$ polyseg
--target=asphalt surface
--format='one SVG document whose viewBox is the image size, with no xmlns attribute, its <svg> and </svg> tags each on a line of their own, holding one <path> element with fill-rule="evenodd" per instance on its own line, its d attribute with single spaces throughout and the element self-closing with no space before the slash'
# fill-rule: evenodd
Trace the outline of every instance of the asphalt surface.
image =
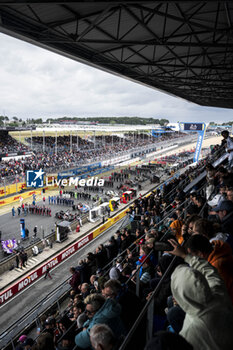
<svg viewBox="0 0 233 350">
<path fill-rule="evenodd" d="M 55 218 L 55 213 L 61 210 L 67 211 L 68 210 L 75 214 L 71 207 L 59 205 L 51 205 L 50 206 L 46 198 L 45 207 L 49 206 L 51 209 L 51 217 L 33 214 L 29 214 L 26 216 L 22 215 L 17 215 L 17 209 L 16 212 L 16 216 L 13 217 L 11 211 L 7 213 L 0 216 L 0 230 L 2 231 L 2 235 L 1 240 L 16 239 L 21 246 L 26 247 L 30 242 L 32 238 L 33 234 L 33 230 L 36 225 L 38 226 L 38 232 L 37 237 L 42 239 L 44 234 L 44 237 L 51 233 L 52 229 L 54 229 L 56 221 L 61 221 Z M 29 231 L 29 239 L 23 241 L 21 238 L 20 223 L 21 218 L 25 218 L 25 226 Z M 0 260 L 7 256 L 6 254 L 5 256 L 2 250 L 0 252 Z M 39 205 L 45 204 L 41 201 L 39 201 L 35 204 L 41 206 Z M 57 195 L 58 191 L 55 192 Z"/>
<path fill-rule="evenodd" d="M 46 193 L 46 201 L 37 201 L 36 205 L 40 206 L 44 205 L 51 208 L 51 216 L 46 216 L 35 214 L 29 214 L 25 217 L 21 212 L 21 216 L 17 214 L 17 206 L 15 206 L 16 210 L 16 214 L 13 218 L 11 208 L 4 214 L 0 215 L 0 230 L 2 231 L 1 240 L 17 239 L 19 246 L 25 247 L 31 243 L 32 239 L 34 228 L 37 224 L 38 228 L 37 238 L 43 239 L 45 237 L 50 234 L 53 229 L 55 229 L 55 223 L 62 220 L 55 218 L 55 214 L 63 209 L 64 212 L 68 211 L 74 214 L 78 211 L 74 211 L 71 206 L 53 204 L 49 204 L 48 199 Z M 29 231 L 29 239 L 21 240 L 20 221 L 21 217 L 25 219 L 25 226 Z M 92 201 L 81 199 L 74 199 L 75 206 L 79 203 L 89 205 L 93 205 L 94 202 Z M 3 250 L 0 249 L 0 261 L 8 255 L 4 254 Z M 58 195 L 59 191 L 53 191 L 51 195 Z M 94 191 L 91 196 L 96 195 Z M 105 190 L 109 190 L 106 187 Z"/>
<path fill-rule="evenodd" d="M 9 330 L 5 332 L 10 325 L 20 319 L 13 331 L 17 332 L 17 327 L 25 325 L 21 321 L 20 315 L 22 315 L 29 311 L 31 308 L 55 289 L 59 292 L 59 287 L 61 283 L 70 277 L 69 268 L 72 266 L 77 266 L 79 260 L 85 258 L 88 252 L 93 251 L 99 244 L 107 242 L 110 237 L 117 231 L 124 219 L 122 219 L 103 234 L 99 236 L 81 249 L 76 254 L 72 255 L 62 263 L 56 266 L 51 272 L 52 279 L 45 279 L 43 277 L 7 302 L 0 307 L 0 349 L 4 344 L 4 337 L 9 334 Z M 4 333 L 2 340 L 1 338 L 2 333 Z M 48 303 L 49 306 L 51 304 L 51 300 Z M 46 302 L 42 304 L 46 306 Z"/>
<path fill-rule="evenodd" d="M 2 231 L 2 235 L 1 240 L 17 239 L 19 246 L 24 247 L 28 246 L 33 239 L 32 237 L 34 228 L 37 224 L 38 228 L 37 238 L 43 239 L 45 237 L 50 234 L 53 229 L 55 229 L 55 223 L 62 220 L 55 218 L 55 214 L 63 209 L 64 212 L 68 211 L 74 214 L 78 211 L 74 211 L 71 206 L 53 204 L 49 204 L 48 197 L 48 193 L 45 193 L 46 198 L 45 202 L 39 199 L 36 203 L 39 207 L 44 205 L 51 208 L 51 216 L 46 216 L 35 214 L 29 214 L 25 217 L 22 212 L 20 216 L 17 213 L 17 205 L 15 205 L 16 213 L 14 217 L 12 215 L 11 207 L 9 207 L 5 214 L 0 215 L 0 230 Z M 29 239 L 23 240 L 21 238 L 20 225 L 20 221 L 21 217 L 25 219 L 25 226 L 29 231 Z M 79 202 L 80 203 L 90 206 L 91 207 L 96 205 L 92 200 L 88 200 L 81 198 L 76 199 L 72 198 L 76 206 Z M 111 190 L 118 192 L 117 187 L 120 183 L 115 181 L 114 188 L 104 187 L 105 192 Z M 107 197 L 101 193 L 103 192 L 90 192 L 92 197 L 98 195 L 103 198 Z M 0 249 L 0 261 L 8 256 L 4 254 L 3 250 Z M 60 191 L 54 190 L 56 191 L 49 192 L 50 195 L 58 195 Z M 132 176 L 131 179 L 135 179 L 135 176 Z M 141 183 L 144 187 L 145 182 Z M 74 190 L 74 188 L 67 190 Z M 30 203 L 31 199 L 27 202 Z M 82 190 L 79 192 L 83 192 Z"/>
<path fill-rule="evenodd" d="M 1 316 L 0 321 L 0 334 L 4 331 L 22 315 L 29 311 L 34 305 L 55 289 L 58 288 L 62 281 L 66 280 L 69 276 L 69 267 L 77 264 L 80 259 L 84 257 L 89 251 L 93 251 L 96 245 L 106 242 L 111 235 L 118 229 L 112 227 L 109 231 L 97 237 L 95 241 L 91 241 L 88 245 L 83 248 L 55 268 L 51 272 L 53 278 L 52 280 L 46 279 L 48 280 L 41 279 L 36 282 L 11 299 L 5 304 L 0 307 L 0 312 Z M 20 239 L 19 217 L 13 218 L 12 217 L 10 209 L 7 214 L 1 215 L 0 220 L 0 230 L 2 230 L 2 239 L 6 239 L 13 238 Z M 39 216 L 33 215 L 26 216 L 26 224 L 31 234 L 35 225 L 39 226 L 37 222 Z M 39 217 L 40 222 L 45 226 L 54 225 L 56 219 L 47 217 Z M 53 206 L 52 211 L 53 215 L 62 208 L 59 206 Z M 208 140 L 209 144 L 215 144 L 219 142 L 219 137 L 218 140 Z M 0 347 L 2 346 L 0 337 Z M 175 152 L 180 151 L 176 149 Z M 20 322 L 18 322 L 19 326 Z"/>
</svg>

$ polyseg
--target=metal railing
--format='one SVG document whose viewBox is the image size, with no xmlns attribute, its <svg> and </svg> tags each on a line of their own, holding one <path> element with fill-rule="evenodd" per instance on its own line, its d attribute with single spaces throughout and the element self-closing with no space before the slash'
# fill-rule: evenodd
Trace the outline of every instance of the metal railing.
<svg viewBox="0 0 233 350">
<path fill-rule="evenodd" d="M 141 321 L 147 311 L 149 316 L 153 314 L 153 302 L 154 298 L 158 292 L 159 289 L 162 283 L 162 281 L 161 281 L 154 292 L 153 293 L 152 297 L 150 298 L 146 304 L 137 320 L 136 319 L 135 323 L 125 339 L 123 343 L 120 348 L 120 350 L 122 350 L 126 349 L 126 347 L 132 336 L 135 330 Z M 149 339 L 152 335 L 152 332 L 151 317 L 149 317 L 149 328 L 150 330 L 148 334 L 149 334 Z M 172 267 L 173 264 L 173 260 L 172 262 L 169 266 L 168 270 L 164 273 L 166 277 Z M 35 308 L 39 306 L 43 302 L 39 302 Z M 155 185 L 155 189 L 162 185 L 160 184 L 156 186 Z M 6 335 L 9 329 L 7 330 L 5 330 L 4 335 Z M 166 216 L 161 221 L 159 224 L 165 220 Z M 3 333 L 0 337 L 1 340 L 3 337 Z M 151 189 L 148 193 L 152 191 Z M 133 203 L 129 204 L 132 205 L 132 204 Z M 172 259 L 174 260 L 176 258 Z M 68 280 L 67 278 L 66 282 Z M 124 253 L 123 251 L 122 254 Z"/>
</svg>

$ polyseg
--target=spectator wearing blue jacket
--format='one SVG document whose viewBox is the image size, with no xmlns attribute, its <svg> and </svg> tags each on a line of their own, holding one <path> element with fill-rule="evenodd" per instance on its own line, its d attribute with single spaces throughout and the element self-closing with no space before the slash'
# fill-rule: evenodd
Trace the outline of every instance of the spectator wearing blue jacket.
<svg viewBox="0 0 233 350">
<path fill-rule="evenodd" d="M 86 313 L 89 319 L 84 323 L 82 331 L 75 336 L 75 342 L 78 347 L 82 349 L 87 349 L 91 347 L 90 336 L 90 331 L 93 326 L 97 324 L 105 324 L 109 326 L 112 330 L 115 336 L 119 338 L 121 336 L 125 334 L 125 329 L 122 321 L 120 317 L 121 311 L 121 305 L 114 300 L 110 298 L 106 299 L 100 294 L 95 293 L 89 295 L 84 301 L 86 305 Z"/>
</svg>

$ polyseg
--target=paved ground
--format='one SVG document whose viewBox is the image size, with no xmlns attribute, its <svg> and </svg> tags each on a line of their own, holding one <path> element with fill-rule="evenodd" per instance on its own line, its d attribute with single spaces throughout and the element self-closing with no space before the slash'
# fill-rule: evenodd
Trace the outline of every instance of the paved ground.
<svg viewBox="0 0 233 350">
<path fill-rule="evenodd" d="M 84 256 L 88 251 L 92 251 L 96 245 L 100 243 L 100 241 L 104 242 L 112 235 L 114 228 L 113 229 L 99 237 L 98 242 L 94 241 L 90 242 L 90 245 L 86 246 L 68 259 L 62 265 L 58 265 L 52 272 L 53 280 L 45 280 L 41 279 L 30 287 L 1 307 L 0 334 L 3 331 L 18 318 L 32 307 L 36 302 L 40 300 L 51 291 L 58 287 L 59 284 L 68 277 L 68 272 L 69 266 L 76 264 L 80 258 Z M 54 251 L 62 249 L 62 244 L 55 244 L 52 249 L 46 248 L 43 253 L 37 256 L 34 261 L 30 261 L 26 271 L 16 271 L 14 270 L 1 275 L 0 288 L 4 288 L 9 282 L 15 280 L 20 277 L 31 269 L 36 265 L 48 259 Z M 0 225 L 3 224 L 6 230 L 11 231 L 8 227 L 7 222 L 13 221 L 10 213 L 11 209 L 11 206 L 0 208 L 0 213 L 5 214 L 0 217 Z M 221 138 L 215 138 L 204 140 L 204 147 L 207 147 L 212 144 L 220 143 Z M 191 145 L 185 147 L 183 146 L 170 153 L 176 153 L 185 149 L 188 149 L 193 146 Z M 70 242 L 78 237 L 76 233 L 72 233 L 69 238 Z M 82 234 L 86 230 L 90 229 L 92 224 L 88 223 L 82 230 Z M 32 217 L 31 223 L 33 223 L 34 217 Z M 17 226 L 19 223 L 13 222 Z M 66 240 L 63 244 L 67 244 Z"/>
<path fill-rule="evenodd" d="M 4 305 L 0 307 L 1 318 L 0 319 L 0 348 L 2 348 L 7 336 L 12 337 L 8 330 L 1 340 L 1 334 L 13 323 L 20 319 L 20 321 L 13 328 L 12 333 L 17 332 L 17 327 L 22 327 L 24 324 L 21 316 L 28 312 L 31 308 L 55 289 L 59 293 L 61 283 L 65 281 L 70 276 L 69 271 L 70 266 L 77 266 L 79 260 L 85 256 L 88 252 L 93 251 L 98 244 L 106 242 L 115 232 L 117 229 L 117 224 L 103 235 L 98 236 L 96 240 L 91 242 L 69 258 L 65 260 L 62 264 L 57 265 L 51 272 L 52 280 L 41 278 L 34 284 L 17 295 Z M 51 302 L 49 298 L 48 304 L 44 301 L 39 308 L 38 306 L 38 312 L 41 308 L 49 306 Z M 40 259 L 40 255 L 35 258 Z"/>
<path fill-rule="evenodd" d="M 43 202 L 40 195 L 38 199 L 40 199 L 35 203 L 39 206 L 44 204 L 51 208 L 51 217 L 47 216 L 38 215 L 29 213 L 27 216 L 16 214 L 13 218 L 12 214 L 11 209 L 13 205 L 5 207 L 0 209 L 0 229 L 2 232 L 1 240 L 16 239 L 21 247 L 26 247 L 29 243 L 33 241 L 33 230 L 36 224 L 38 227 L 38 231 L 37 238 L 42 239 L 51 233 L 51 232 L 55 227 L 55 223 L 59 221 L 55 216 L 56 212 L 62 211 L 70 211 L 71 213 L 75 213 L 78 211 L 74 211 L 71 206 L 63 205 L 59 205 L 49 204 L 48 197 L 50 195 L 59 195 L 58 189 L 53 191 L 47 191 L 45 195 L 47 201 Z M 20 221 L 21 217 L 25 219 L 25 226 L 29 231 L 29 239 L 25 240 L 21 239 L 20 225 Z M 92 200 L 85 200 L 82 198 L 80 199 L 74 199 L 75 205 L 79 203 L 85 204 L 91 207 L 96 205 Z M 113 190 L 118 192 L 116 187 L 120 184 L 116 182 L 115 189 L 104 187 L 104 191 Z M 92 197 L 98 194 L 102 197 L 105 197 L 102 193 L 94 192 L 90 192 Z M 0 260 L 5 257 L 4 252 L 0 250 Z M 32 199 L 26 202 L 31 203 Z M 74 191 L 74 188 L 69 189 Z M 1 216 L 1 211 L 3 213 Z M 14 207 L 17 208 L 17 205 Z M 79 192 L 83 192 L 82 190 Z"/>
<path fill-rule="evenodd" d="M 0 229 L 2 232 L 1 240 L 15 239 L 20 242 L 20 246 L 27 246 L 32 239 L 33 231 L 36 224 L 38 227 L 38 232 L 37 237 L 42 238 L 50 234 L 55 227 L 55 223 L 60 220 L 55 219 L 55 213 L 61 210 L 69 210 L 72 212 L 74 212 L 71 207 L 60 205 L 49 205 L 47 198 L 51 191 L 46 194 L 46 200 L 45 205 L 51 207 L 52 217 L 32 214 L 28 214 L 27 216 L 22 215 L 18 216 L 16 212 L 16 217 L 13 217 L 11 211 L 11 207 L 7 206 L 9 208 L 1 208 L 0 213 L 2 212 L 5 213 L 0 216 Z M 20 223 L 21 218 L 25 218 L 25 226 L 29 231 L 29 239 L 24 241 L 21 240 Z M 0 261 L 4 256 L 3 251 L 0 251 Z M 38 200 L 36 204 L 38 205 L 42 205 L 43 201 Z M 51 192 L 55 195 L 58 195 L 58 190 Z M 33 200 L 29 200 L 28 203 L 29 203 Z M 76 205 L 78 202 L 76 200 Z"/>
<path fill-rule="evenodd" d="M 21 270 L 16 268 L 11 271 L 7 271 L 0 276 L 0 290 L 14 281 L 20 278 L 23 274 L 27 273 L 34 267 L 40 263 L 47 260 L 54 254 L 60 250 L 68 246 L 87 231 L 92 229 L 98 225 L 102 223 L 100 218 L 96 223 L 92 223 L 88 222 L 81 228 L 80 233 L 72 232 L 74 233 L 70 234 L 68 239 L 62 243 L 54 243 L 52 249 L 48 248 L 44 249 L 42 253 L 36 256 L 36 258 L 30 259 L 27 268 Z M 148 191 L 156 185 L 148 184 L 143 191 L 141 191 L 142 195 Z M 126 204 L 120 204 L 119 210 L 124 208 Z M 110 215 L 112 216 L 114 214 L 114 213 Z"/>
<path fill-rule="evenodd" d="M 72 209 L 66 206 L 54 205 L 50 206 L 52 210 L 52 218 L 49 217 L 30 214 L 25 217 L 21 215 L 20 218 L 16 213 L 16 217 L 12 217 L 11 211 L 13 204 L 1 207 L 0 208 L 0 229 L 2 232 L 2 240 L 12 239 L 21 240 L 20 225 L 20 219 L 21 217 L 25 218 L 26 227 L 29 229 L 29 236 L 33 236 L 33 230 L 36 224 L 38 227 L 38 237 L 41 238 L 43 237 L 43 231 L 45 236 L 49 234 L 54 227 L 56 221 L 54 217 L 55 213 L 60 210 Z M 203 141 L 203 147 L 208 147 L 212 144 L 220 143 L 222 137 L 211 137 Z M 188 145 L 183 146 L 171 151 L 165 153 L 168 155 L 176 153 L 193 148 L 197 144 L 193 143 Z M 49 204 L 47 199 L 49 195 L 57 195 L 59 191 L 46 191 L 46 205 L 50 205 Z M 42 203 L 42 197 L 40 194 L 37 198 L 37 202 L 38 204 Z M 26 246 L 30 242 L 26 241 L 25 242 L 21 242 L 22 246 Z M 3 253 L 0 249 L 0 260 L 4 257 Z M 85 204 L 90 204 L 90 202 L 86 201 L 81 201 Z M 32 199 L 27 200 L 28 203 L 32 203 Z M 16 208 L 18 204 L 16 202 L 15 206 Z M 137 162 L 138 165 L 141 162 Z M 76 201 L 80 203 L 80 200 Z"/>
</svg>

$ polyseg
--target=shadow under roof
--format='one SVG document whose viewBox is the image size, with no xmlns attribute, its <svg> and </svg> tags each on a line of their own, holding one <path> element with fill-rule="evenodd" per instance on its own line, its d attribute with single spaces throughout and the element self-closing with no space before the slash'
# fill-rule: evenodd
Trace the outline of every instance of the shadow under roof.
<svg viewBox="0 0 233 350">
<path fill-rule="evenodd" d="M 121 1 L 46 1 L 0 0 L 0 31 L 81 62 L 145 85 L 185 99 L 204 106 L 233 108 L 233 1 Z"/>
</svg>

